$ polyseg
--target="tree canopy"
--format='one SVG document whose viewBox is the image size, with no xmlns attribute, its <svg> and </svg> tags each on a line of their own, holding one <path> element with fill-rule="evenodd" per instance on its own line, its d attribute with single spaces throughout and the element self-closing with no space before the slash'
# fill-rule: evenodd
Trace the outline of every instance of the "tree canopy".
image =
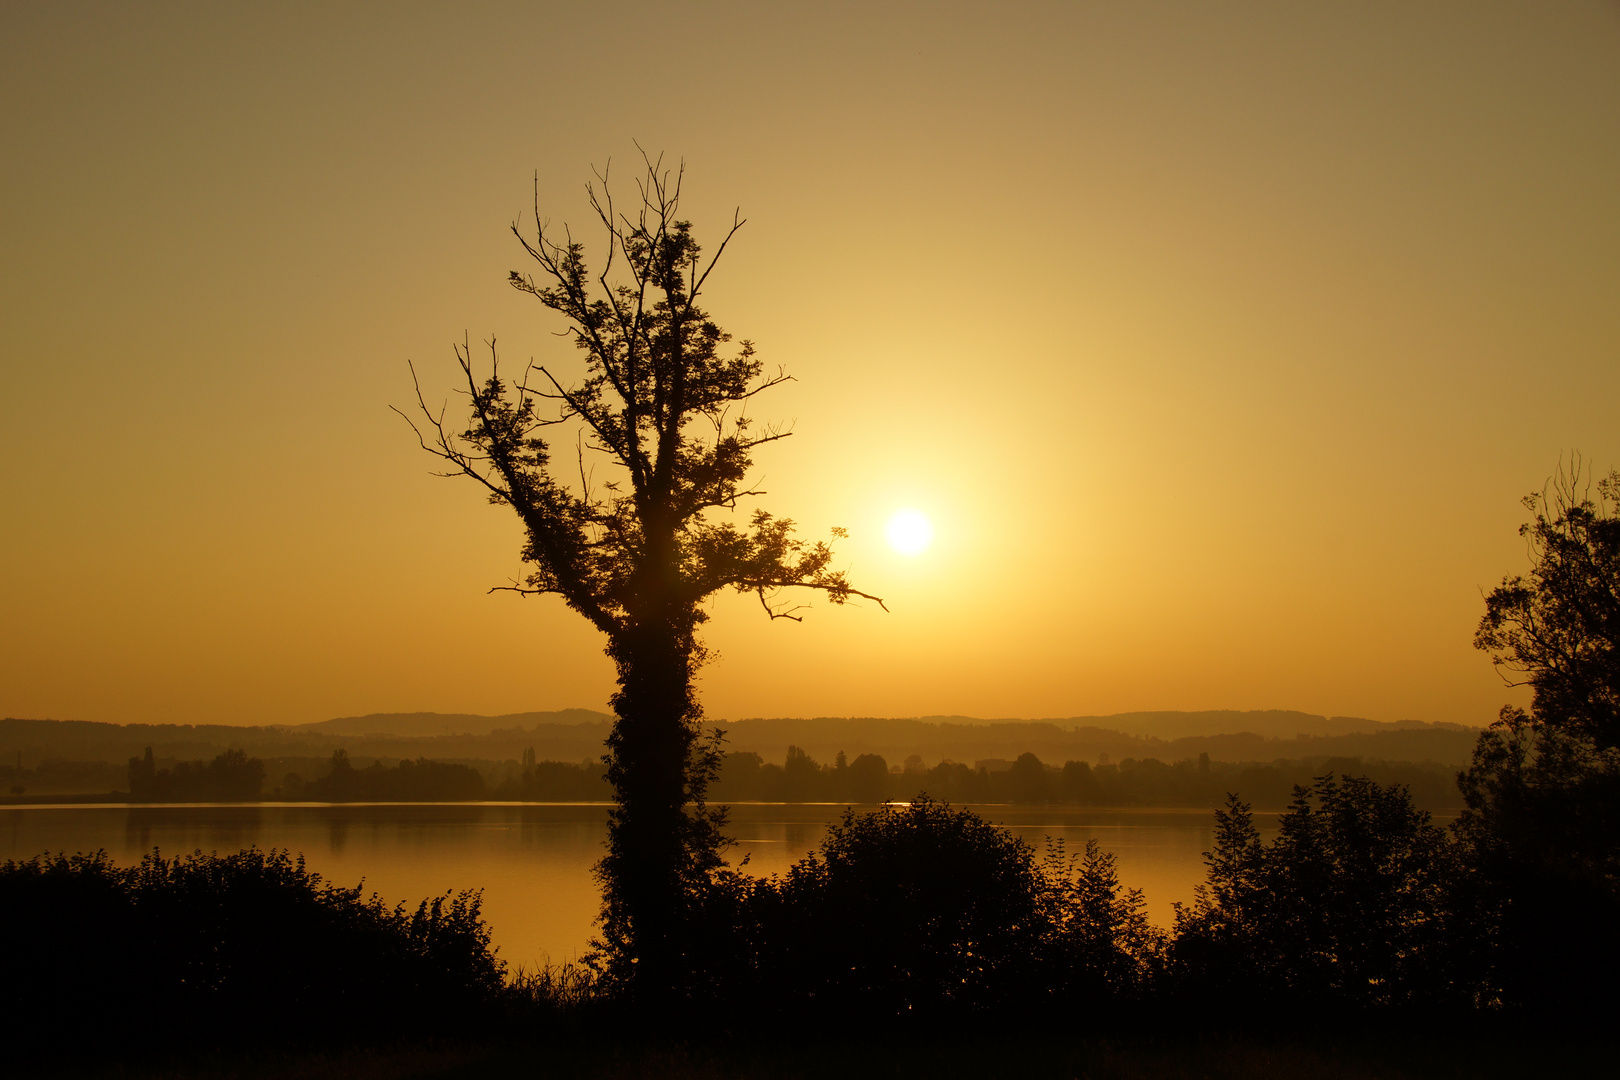
<svg viewBox="0 0 1620 1080">
<path fill-rule="evenodd" d="M 1561 472 L 1544 491 L 1524 498 L 1534 518 L 1519 529 L 1530 545 L 1531 573 L 1507 577 L 1489 596 L 1474 641 L 1516 685 L 1528 684 L 1533 690 L 1533 713 L 1538 722 L 1572 729 L 1590 739 L 1601 749 L 1620 745 L 1620 470 L 1596 482 L 1596 499 L 1588 489 L 1579 491 L 1580 469 L 1577 461 L 1567 474 Z"/>
<path fill-rule="evenodd" d="M 611 638 L 635 632 L 651 606 L 693 605 L 724 588 L 756 593 L 773 617 L 793 616 L 773 597 L 788 586 L 818 590 L 836 604 L 855 596 L 881 600 L 851 587 L 844 573 L 833 569 L 831 544 L 797 539 L 792 522 L 755 508 L 744 527 L 729 517 L 743 501 L 763 493 L 747 483 L 754 449 L 792 434 L 778 425 L 756 423 L 746 410 L 754 397 L 790 378 L 782 370 L 767 376 L 750 340 L 735 343 L 697 303 L 720 257 L 744 222 L 738 217 L 706 261 L 689 222 L 678 218 L 682 179 L 649 160 L 630 214 L 620 212 L 603 174 L 587 189 L 589 204 L 605 235 L 601 269 L 594 273 L 587 266 L 585 246 L 565 227 L 560 238 L 546 228 L 536 194 L 534 237 L 512 228 L 534 268 L 510 271 L 509 283 L 563 317 L 567 334 L 585 358 L 585 378 L 566 383 L 549 364 L 530 363 L 516 381 L 503 377 L 493 338 L 488 373 L 481 376 L 466 345 L 455 350 L 471 411 L 469 427 L 456 433 L 417 396 L 430 425 L 423 445 L 519 514 L 528 535 L 522 558 L 534 568 L 518 592 L 555 593 Z M 548 428 L 573 423 L 585 429 L 573 463 L 558 468 Z M 598 481 L 594 466 L 603 461 L 612 474 Z"/>
</svg>

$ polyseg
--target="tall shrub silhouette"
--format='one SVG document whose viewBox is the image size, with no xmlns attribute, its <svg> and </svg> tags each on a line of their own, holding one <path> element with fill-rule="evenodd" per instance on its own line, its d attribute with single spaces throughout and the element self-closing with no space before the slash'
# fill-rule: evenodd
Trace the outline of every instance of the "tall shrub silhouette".
<svg viewBox="0 0 1620 1080">
<path fill-rule="evenodd" d="M 1324 1006 L 1389 1010 L 1412 1003 L 1471 1005 L 1478 990 L 1458 964 L 1453 942 L 1459 933 L 1450 904 L 1453 858 L 1445 833 L 1414 807 L 1402 787 L 1383 788 L 1364 778 L 1327 775 L 1296 791 L 1295 802 L 1281 818 L 1279 837 L 1269 845 L 1262 842 L 1248 806 L 1233 795 L 1216 815 L 1216 846 L 1207 856 L 1209 875 L 1191 908 L 1177 908 L 1172 970 L 1183 992 L 1246 1009 L 1319 1010 Z"/>
</svg>

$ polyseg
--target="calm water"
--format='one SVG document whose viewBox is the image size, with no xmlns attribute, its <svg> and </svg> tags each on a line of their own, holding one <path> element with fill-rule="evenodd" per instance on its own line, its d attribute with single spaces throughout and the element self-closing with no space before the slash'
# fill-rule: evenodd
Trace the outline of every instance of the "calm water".
<svg viewBox="0 0 1620 1080">
<path fill-rule="evenodd" d="M 195 850 L 229 852 L 251 845 L 303 852 L 309 867 L 340 886 L 360 883 L 392 902 L 415 902 L 451 890 L 483 888 L 484 915 L 501 956 L 513 964 L 533 967 L 545 958 L 560 962 L 578 956 L 591 936 L 599 898 L 590 872 L 605 838 L 606 808 L 599 804 L 284 804 L 151 806 L 89 805 L 0 808 L 0 859 L 31 857 L 45 851 L 107 851 L 120 863 L 133 862 L 156 846 L 169 856 Z M 1039 850 L 1046 837 L 1063 837 L 1072 851 L 1092 838 L 1117 856 L 1122 885 L 1143 889 L 1152 921 L 1168 927 L 1174 901 L 1188 902 L 1204 875 L 1202 855 L 1213 842 L 1213 812 L 991 806 L 977 808 L 985 817 L 1015 832 Z M 750 873 L 776 874 L 814 848 L 844 807 L 824 804 L 740 804 L 733 806 L 729 833 L 740 842 L 730 855 L 734 865 L 746 854 Z M 1256 822 L 1268 837 L 1275 828 L 1276 815 L 1256 814 Z"/>
</svg>

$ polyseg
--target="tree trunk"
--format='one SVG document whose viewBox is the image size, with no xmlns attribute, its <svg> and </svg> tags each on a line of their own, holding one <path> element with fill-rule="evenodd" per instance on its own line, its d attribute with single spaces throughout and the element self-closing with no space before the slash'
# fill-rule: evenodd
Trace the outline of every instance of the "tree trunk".
<svg viewBox="0 0 1620 1080">
<path fill-rule="evenodd" d="M 665 613 L 616 636 L 608 651 L 617 664 L 619 689 L 611 700 L 617 719 L 610 737 L 608 779 L 614 785 L 617 805 L 609 817 L 608 853 L 599 870 L 605 897 L 604 929 L 613 961 L 641 997 L 669 992 L 681 985 L 687 963 L 683 927 L 707 860 L 693 846 L 702 840 L 685 808 L 689 798 L 689 767 L 700 712 L 693 693 L 695 612 Z"/>
</svg>

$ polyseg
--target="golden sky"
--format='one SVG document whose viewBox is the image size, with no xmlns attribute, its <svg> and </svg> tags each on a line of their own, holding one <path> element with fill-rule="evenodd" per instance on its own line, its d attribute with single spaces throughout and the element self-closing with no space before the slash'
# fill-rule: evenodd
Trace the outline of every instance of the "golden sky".
<svg viewBox="0 0 1620 1080">
<path fill-rule="evenodd" d="M 409 358 L 440 399 L 452 388 L 451 342 L 497 335 L 508 361 L 576 362 L 547 312 L 503 283 L 522 262 L 507 225 L 529 211 L 535 174 L 550 219 L 585 223 L 584 183 L 594 163 L 633 179 L 636 142 L 688 163 L 686 212 L 713 239 L 739 205 L 748 221 L 710 287 L 709 312 L 797 378 L 754 410 L 794 424 L 794 437 L 758 456 L 768 507 L 816 535 L 846 525 L 841 561 L 892 609 L 815 607 L 803 624 L 766 621 L 751 598 L 718 599 L 702 689 L 710 716 L 956 714 L 1049 717 L 1148 709 L 1293 708 L 1328 714 L 1487 723 L 1512 693 L 1470 644 L 1485 588 L 1526 566 L 1518 502 L 1575 450 L 1602 472 L 1620 459 L 1620 10 L 1601 2 L 1278 3 L 424 4 L 7 4 L 0 7 L 0 606 L 0 715 L 133 722 L 299 722 L 374 711 L 511 711 L 604 705 L 613 679 L 596 634 L 558 602 L 484 592 L 520 572 L 516 523 L 464 483 L 439 479 L 390 405 L 410 402 Z M 901 505 L 931 516 L 936 541 L 914 558 L 889 549 L 883 523 Z"/>
</svg>

